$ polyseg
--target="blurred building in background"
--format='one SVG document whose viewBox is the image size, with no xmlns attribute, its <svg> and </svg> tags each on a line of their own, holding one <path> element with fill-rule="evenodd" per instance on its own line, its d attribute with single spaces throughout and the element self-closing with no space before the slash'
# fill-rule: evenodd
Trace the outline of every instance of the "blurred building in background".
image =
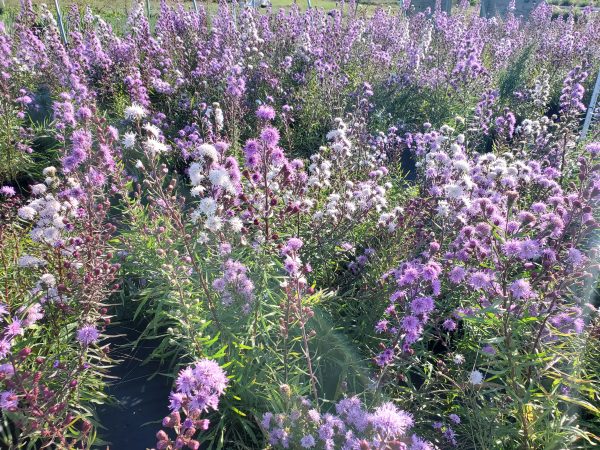
<svg viewBox="0 0 600 450">
<path fill-rule="evenodd" d="M 480 13 L 482 17 L 490 18 L 491 17 L 498 16 L 505 17 L 508 12 L 511 5 L 511 0 L 482 0 Z M 521 16 L 528 17 L 533 10 L 543 1 L 541 0 L 514 0 L 514 12 L 516 16 Z"/>
<path fill-rule="evenodd" d="M 415 12 L 419 12 L 426 11 L 428 7 L 431 12 L 435 11 L 437 1 L 441 2 L 440 3 L 441 10 L 450 13 L 452 5 L 452 0 L 411 0 L 411 10 Z"/>
</svg>

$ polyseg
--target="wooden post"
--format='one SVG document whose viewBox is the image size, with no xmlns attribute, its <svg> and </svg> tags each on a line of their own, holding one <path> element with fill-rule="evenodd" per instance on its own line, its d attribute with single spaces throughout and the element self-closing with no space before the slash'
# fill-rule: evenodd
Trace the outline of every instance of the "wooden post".
<svg viewBox="0 0 600 450">
<path fill-rule="evenodd" d="M 600 92 L 600 70 L 599 70 L 589 106 L 587 110 L 586 116 L 580 137 L 580 141 L 585 139 L 593 118 L 594 113 L 597 107 L 598 99 Z"/>
</svg>

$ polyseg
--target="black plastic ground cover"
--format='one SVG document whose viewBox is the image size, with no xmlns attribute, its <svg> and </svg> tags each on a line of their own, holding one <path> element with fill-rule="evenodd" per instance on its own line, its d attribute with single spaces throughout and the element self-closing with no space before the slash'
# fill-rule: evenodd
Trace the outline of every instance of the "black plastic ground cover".
<svg viewBox="0 0 600 450">
<path fill-rule="evenodd" d="M 111 341 L 112 357 L 122 361 L 111 369 L 110 375 L 117 378 L 109 383 L 108 393 L 113 399 L 113 403 L 101 406 L 98 410 L 98 418 L 102 426 L 99 430 L 99 436 L 106 444 L 96 447 L 97 449 L 124 450 L 144 450 L 156 446 L 155 433 L 161 429 L 162 418 L 168 414 L 168 397 L 171 387 L 171 380 L 161 375 L 152 376 L 158 372 L 159 367 L 157 363 L 152 362 L 142 365 L 143 360 L 153 351 L 153 341 L 140 342 L 135 349 L 130 346 L 138 337 L 138 332 L 131 326 L 113 326 L 111 334 L 123 334 L 124 336 Z"/>
</svg>

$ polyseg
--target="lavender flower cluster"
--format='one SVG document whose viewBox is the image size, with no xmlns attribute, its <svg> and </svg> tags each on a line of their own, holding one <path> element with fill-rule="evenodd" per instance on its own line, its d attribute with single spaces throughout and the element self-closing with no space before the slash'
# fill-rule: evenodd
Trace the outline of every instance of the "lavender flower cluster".
<svg viewBox="0 0 600 450">
<path fill-rule="evenodd" d="M 46 181 L 30 186 L 30 198 L 25 202 L 15 194 L 1 207 L 2 218 L 0 254 L 4 269 L 2 276 L 4 289 L 0 307 L 3 327 L 0 340 L 0 381 L 3 390 L 0 394 L 0 408 L 17 426 L 20 440 L 37 440 L 63 448 L 94 441 L 89 414 L 82 413 L 77 399 L 80 389 L 88 389 L 88 384 L 101 386 L 103 375 L 102 365 L 110 361 L 105 348 L 100 345 L 101 334 L 112 319 L 105 302 L 110 292 L 119 288 L 115 281 L 119 266 L 111 261 L 113 257 L 108 242 L 115 227 L 107 221 L 107 205 L 96 187 L 80 174 L 66 178 L 52 166 L 42 170 Z M 103 397 L 100 390 L 98 400 Z"/>
<path fill-rule="evenodd" d="M 343 398 L 335 406 L 335 414 L 319 412 L 307 398 L 299 397 L 292 402 L 291 410 L 287 413 L 275 414 L 268 412 L 263 415 L 261 425 L 269 434 L 269 443 L 277 448 L 320 449 L 332 450 L 337 449 L 351 450 L 357 449 L 429 450 L 434 448 L 431 444 L 414 434 L 408 437 L 408 431 L 412 428 L 414 423 L 412 415 L 399 409 L 391 402 L 383 403 L 370 413 L 358 397 Z"/>
<path fill-rule="evenodd" d="M 200 418 L 202 414 L 210 410 L 218 410 L 219 396 L 222 396 L 229 381 L 225 373 L 217 363 L 211 360 L 204 359 L 182 370 L 176 380 L 176 391 L 170 394 L 170 404 L 171 414 L 163 419 L 162 427 L 174 429 L 177 435 L 176 440 L 171 440 L 166 432 L 161 430 L 157 434 L 158 441 L 156 446 L 157 450 L 188 448 L 194 450 L 200 449 L 200 442 L 194 439 L 197 430 L 206 431 L 210 424 L 209 420 Z M 186 415 L 182 421 L 182 413 Z"/>
<path fill-rule="evenodd" d="M 585 274 L 581 270 L 594 264 L 595 253 L 585 256 L 580 246 L 596 227 L 593 211 L 598 207 L 598 186 L 597 159 L 591 151 L 579 158 L 580 178 L 587 180 L 572 191 L 563 189 L 559 182 L 562 173 L 552 166 L 544 167 L 532 160 L 507 159 L 490 154 L 469 156 L 464 152 L 464 135 L 458 135 L 454 141 L 442 133 L 434 148 L 426 152 L 423 163 L 428 201 L 432 224 L 440 230 L 431 234 L 441 237 L 431 241 L 417 257 L 384 274 L 384 279 L 392 278 L 399 289 L 392 293 L 385 315 L 394 320 L 384 319 L 376 326 L 378 332 L 386 332 L 397 336 L 405 351 L 420 337 L 435 308 L 434 298 L 444 295 L 444 288 L 477 296 L 476 303 L 481 310 L 498 314 L 510 313 L 522 317 L 545 317 L 552 324 L 554 315 L 560 316 L 560 330 L 581 332 L 583 328 L 582 309 L 573 307 L 570 301 L 561 309 L 559 298 L 567 298 L 563 291 Z M 456 320 L 477 314 L 477 309 L 460 307 L 454 311 L 448 311 L 446 301 L 445 306 L 451 317 L 437 317 L 443 328 L 451 332 L 457 330 Z M 378 363 L 385 366 L 394 356 L 391 346 L 378 357 Z M 540 331 L 544 336 L 553 334 L 548 330 Z"/>
</svg>

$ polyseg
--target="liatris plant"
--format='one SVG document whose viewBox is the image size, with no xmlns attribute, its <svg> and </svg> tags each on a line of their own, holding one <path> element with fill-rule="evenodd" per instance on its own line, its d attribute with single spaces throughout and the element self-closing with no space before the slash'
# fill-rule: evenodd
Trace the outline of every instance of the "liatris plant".
<svg viewBox="0 0 600 450">
<path fill-rule="evenodd" d="M 260 119 L 253 114 L 257 103 L 275 106 L 290 118 L 289 141 L 300 155 L 308 156 L 318 147 L 331 119 L 356 108 L 356 94 L 366 82 L 371 95 L 362 102 L 379 113 L 368 118 L 369 124 L 382 130 L 402 123 L 413 127 L 427 120 L 438 127 L 459 115 L 467 118 L 478 108 L 479 135 L 495 134 L 496 123 L 488 113 L 501 114 L 505 107 L 521 116 L 530 116 L 532 112 L 550 108 L 580 91 L 579 87 L 591 81 L 579 76 L 598 64 L 596 27 L 598 18 L 589 12 L 578 18 L 554 18 L 548 8 L 542 6 L 530 22 L 509 18 L 506 22 L 472 18 L 469 11 L 460 9 L 452 17 L 439 13 L 434 21 L 423 15 L 408 16 L 381 10 L 366 18 L 350 15 L 342 8 L 329 15 L 317 9 L 304 13 L 295 8 L 266 15 L 247 7 L 236 14 L 223 4 L 209 23 L 202 8 L 197 12 L 163 4 L 153 33 L 141 2 L 136 3 L 124 29 L 117 33 L 102 18 L 74 9 L 68 14 L 69 46 L 62 46 L 58 27 L 47 10 L 37 17 L 30 3 L 26 1 L 11 34 L 2 32 L 3 70 L 8 89 L 7 105 L 16 109 L 23 101 L 34 100 L 29 109 L 43 106 L 32 93 L 43 83 L 54 99 L 71 83 L 78 97 L 91 95 L 108 115 L 120 114 L 132 101 L 157 112 L 152 123 L 161 125 L 170 140 L 180 138 L 179 131 L 194 121 L 202 127 L 204 108 L 218 100 L 221 117 L 227 121 L 226 130 L 217 127 L 202 133 L 227 133 L 230 141 L 243 142 Z M 562 81 L 571 72 L 572 87 L 561 93 Z M 36 20 L 44 25 L 39 32 L 33 32 Z"/>
<path fill-rule="evenodd" d="M 27 442 L 64 448 L 92 445 L 96 434 L 92 422 L 94 414 L 93 404 L 104 401 L 104 377 L 111 362 L 107 346 L 101 344 L 102 334 L 111 320 L 108 310 L 107 298 L 119 285 L 115 283 L 119 265 L 113 263 L 110 240 L 116 229 L 109 219 L 108 181 L 111 176 L 118 182 L 112 146 L 117 133 L 95 114 L 93 100 L 78 81 L 76 70 L 73 66 L 70 78 L 71 94 L 64 93 L 55 105 L 54 135 L 59 143 L 60 168 L 48 167 L 42 170 L 43 182 L 31 185 L 28 190 L 29 199 L 18 204 L 13 189 L 4 208 L 8 216 L 2 229 L 3 286 L 2 301 L 4 320 L 2 361 L 5 371 L 3 382 L 3 412 L 17 430 L 16 446 Z M 59 51 L 60 44 L 55 35 L 53 41 Z"/>
<path fill-rule="evenodd" d="M 11 26 L 0 25 L 0 113 L 0 198 L 3 215 L 1 258 L 0 406 L 18 435 L 10 445 L 91 446 L 94 439 L 91 402 L 103 400 L 103 374 L 110 362 L 107 352 L 108 297 L 114 289 L 118 269 L 125 275 L 120 315 L 143 323 L 143 337 L 156 344 L 151 356 L 177 380 L 170 413 L 157 437 L 159 448 L 262 448 L 266 446 L 306 448 L 579 448 L 597 440 L 598 384 L 594 351 L 600 320 L 588 295 L 597 276 L 598 144 L 578 141 L 580 121 L 600 59 L 600 16 L 592 10 L 557 18 L 544 3 L 525 21 L 510 12 L 505 19 L 478 17 L 463 1 L 455 13 L 405 14 L 411 5 L 359 15 L 354 4 L 343 4 L 331 11 L 293 7 L 275 12 L 223 4 L 213 13 L 162 2 L 155 22 L 148 19 L 143 2 L 135 2 L 123 27 L 115 29 L 90 9 L 70 8 L 63 34 L 48 8 L 25 1 Z M 355 392 L 370 408 L 345 393 Z M 123 265 L 114 264 L 114 246 Z"/>
<path fill-rule="evenodd" d="M 557 168 L 536 162 L 498 157 L 491 154 L 470 156 L 465 151 L 464 137 L 460 134 L 453 143 L 450 137 L 441 132 L 442 144 L 423 158 L 428 223 L 416 229 L 417 252 L 385 275 L 395 286 L 384 318 L 376 325 L 376 331 L 390 336 L 390 345 L 376 357 L 382 369 L 380 382 L 392 381 L 392 373 L 405 375 L 411 371 L 410 354 L 421 355 L 422 351 L 413 348 L 421 340 L 439 339 L 450 351 L 454 346 L 453 336 L 461 326 L 464 334 L 460 346 L 480 346 L 467 363 L 478 368 L 470 373 L 462 370 L 466 359 L 454 357 L 451 367 L 442 366 L 442 377 L 430 383 L 452 383 L 465 396 L 465 401 L 472 409 L 477 398 L 495 398 L 503 393 L 516 400 L 496 406 L 496 412 L 516 417 L 518 422 L 512 426 L 519 436 L 507 432 L 506 439 L 515 439 L 528 449 L 538 445 L 538 427 L 566 427 L 567 414 L 559 419 L 533 420 L 536 411 L 549 401 L 577 402 L 583 386 L 569 385 L 569 395 L 556 384 L 549 392 L 542 386 L 563 370 L 577 370 L 572 364 L 571 356 L 585 328 L 585 317 L 594 308 L 585 301 L 586 291 L 595 273 L 596 249 L 590 245 L 598 227 L 594 214 L 599 196 L 597 166 L 593 144 L 578 159 L 577 177 L 563 188 L 560 183 L 561 173 Z M 474 426 L 490 429 L 471 410 L 469 419 Z M 521 403 L 523 398 L 535 396 L 537 392 L 547 392 L 544 400 Z M 553 353 L 557 347 L 563 348 L 565 352 Z M 546 364 L 550 354 L 553 364 Z"/>
<path fill-rule="evenodd" d="M 311 396 L 316 403 L 321 396 L 311 341 L 316 338 L 313 306 L 324 296 L 309 285 L 308 279 L 315 268 L 301 257 L 305 247 L 320 248 L 325 253 L 313 261 L 321 273 L 326 255 L 348 241 L 358 227 L 376 223 L 379 213 L 385 209 L 388 185 L 384 181 L 388 173 L 381 152 L 364 144 L 353 147 L 350 128 L 340 119 L 336 120 L 334 130 L 329 134 L 330 144 L 313 157 L 307 172 L 301 160 L 288 160 L 281 145 L 279 131 L 270 124 L 275 115 L 274 109 L 263 106 L 256 112 L 263 124 L 258 139 L 249 139 L 243 147 L 244 161 L 237 161 L 228 142 L 180 142 L 191 161 L 187 173 L 191 183 L 189 200 L 177 193 L 175 175 L 170 180 L 167 165 L 159 161 L 175 151 L 164 145 L 160 128 L 144 122 L 145 110 L 134 116 L 126 110 L 131 129 L 125 134 L 128 148 L 124 156 L 143 180 L 139 197 L 125 209 L 132 230 L 137 230 L 124 241 L 132 264 L 153 258 L 148 250 L 169 263 L 162 264 L 159 274 L 148 275 L 153 281 L 144 292 L 152 295 L 165 289 L 170 293 L 154 300 L 150 297 L 142 303 L 169 312 L 155 317 L 146 333 L 153 333 L 156 326 L 169 327 L 170 335 L 156 351 L 157 356 L 167 353 L 175 340 L 195 357 L 203 357 L 215 341 L 215 334 L 226 345 L 213 357 L 239 358 L 240 367 L 253 366 L 256 352 L 282 356 L 281 371 L 277 374 L 259 369 L 258 375 L 270 384 L 300 379 L 307 373 Z M 217 129 L 218 118 L 210 116 L 205 124 Z M 143 203 L 142 192 L 148 195 L 148 208 Z M 136 163 L 129 155 L 142 157 Z M 364 223 L 354 222 L 360 215 Z M 232 391 L 243 388 L 234 384 Z M 302 357 L 296 352 L 299 345 Z"/>
<path fill-rule="evenodd" d="M 171 440 L 166 432 L 161 430 L 157 434 L 158 441 L 156 446 L 157 450 L 168 450 L 186 448 L 196 450 L 200 448 L 201 443 L 194 438 L 198 430 L 207 430 L 210 424 L 209 419 L 201 419 L 201 415 L 210 410 L 218 410 L 219 397 L 223 394 L 228 383 L 227 375 L 215 361 L 204 359 L 182 370 L 176 380 L 176 391 L 170 394 L 170 404 L 171 414 L 163 419 L 163 427 L 174 430 L 177 435 L 175 439 Z"/>
<path fill-rule="evenodd" d="M 28 89 L 29 81 L 25 75 L 16 76 L 14 52 L 12 38 L 7 32 L 3 23 L 0 23 L 0 71 L 0 113 L 3 118 L 2 126 L 0 130 L 0 183 L 10 182 L 14 183 L 20 178 L 36 172 L 36 165 L 32 156 L 32 139 L 35 134 L 31 120 L 30 114 L 34 112 L 36 105 L 33 94 Z"/>
<path fill-rule="evenodd" d="M 101 334 L 110 320 L 105 301 L 113 289 L 118 267 L 112 264 L 108 241 L 115 228 L 106 219 L 107 204 L 99 201 L 93 188 L 82 186 L 73 177 L 66 183 L 53 167 L 45 168 L 46 182 L 31 186 L 32 197 L 26 203 L 14 197 L 3 206 L 1 234 L 2 284 L 1 304 L 3 327 L 0 337 L 2 377 L 1 407 L 4 414 L 19 432 L 14 445 L 23 445 L 27 442 L 40 442 L 44 445 L 68 448 L 78 445 L 86 446 L 94 441 L 92 397 L 96 403 L 103 400 L 103 374 L 110 363 L 106 347 L 101 344 Z"/>
<path fill-rule="evenodd" d="M 426 450 L 435 448 L 414 434 L 408 434 L 414 423 L 411 414 L 398 409 L 392 402 L 383 403 L 369 412 L 359 398 L 355 397 L 344 398 L 335 404 L 335 414 L 320 412 L 307 398 L 299 396 L 291 399 L 290 386 L 282 385 L 281 390 L 289 410 L 283 413 L 266 412 L 262 418 L 261 425 L 269 436 L 269 443 L 273 448 L 292 449 L 338 449 L 418 450 Z"/>
</svg>

